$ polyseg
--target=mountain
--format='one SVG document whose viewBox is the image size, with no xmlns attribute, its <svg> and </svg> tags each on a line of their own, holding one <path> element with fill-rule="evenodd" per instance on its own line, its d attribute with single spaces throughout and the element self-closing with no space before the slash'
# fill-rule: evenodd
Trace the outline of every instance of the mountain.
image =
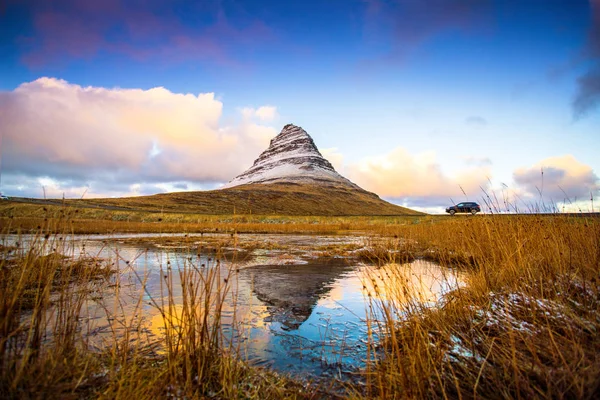
<svg viewBox="0 0 600 400">
<path fill-rule="evenodd" d="M 280 134 L 270 141 L 270 145 L 255 161 L 252 167 L 222 187 L 229 188 L 245 184 L 299 183 L 318 184 L 316 185 L 330 184 L 347 186 L 356 189 L 361 189 L 356 185 L 336 172 L 333 166 L 321 154 L 311 138 L 305 130 L 292 124 L 284 125 Z"/>
<path fill-rule="evenodd" d="M 114 199 L 105 199 L 73 200 L 72 202 L 89 207 L 100 207 L 118 210 L 140 210 L 168 212 L 182 212 L 212 214 L 309 215 L 338 215 L 342 216 L 355 215 L 417 215 L 421 213 L 386 202 L 376 195 L 361 188 L 335 171 L 334 167 L 321 155 L 314 142 L 307 132 L 298 126 L 287 124 L 271 142 L 268 148 L 258 157 L 250 168 L 219 189 L 208 191 L 165 193 L 156 195 Z"/>
<path fill-rule="evenodd" d="M 412 210 L 391 204 L 379 198 L 376 194 L 366 191 L 337 172 L 328 160 L 322 156 L 310 135 L 303 128 L 288 123 L 277 136 L 271 140 L 269 147 L 258 157 L 250 168 L 230 181 L 220 189 L 222 192 L 237 193 L 237 197 L 247 198 L 249 204 L 254 204 L 254 212 L 248 207 L 248 211 L 256 213 L 275 213 L 297 215 L 390 215 L 421 214 Z"/>
</svg>

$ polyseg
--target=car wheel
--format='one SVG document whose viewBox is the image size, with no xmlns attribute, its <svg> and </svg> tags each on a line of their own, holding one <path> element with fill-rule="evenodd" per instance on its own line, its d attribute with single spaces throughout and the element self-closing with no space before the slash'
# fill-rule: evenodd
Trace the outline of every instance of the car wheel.
<svg viewBox="0 0 600 400">
<path fill-rule="evenodd" d="M 472 209 L 471 212 L 472 215 L 475 215 L 478 211 L 476 209 Z"/>
<path fill-rule="evenodd" d="M 455 210 L 450 210 L 449 213 L 452 217 L 456 212 Z"/>
</svg>

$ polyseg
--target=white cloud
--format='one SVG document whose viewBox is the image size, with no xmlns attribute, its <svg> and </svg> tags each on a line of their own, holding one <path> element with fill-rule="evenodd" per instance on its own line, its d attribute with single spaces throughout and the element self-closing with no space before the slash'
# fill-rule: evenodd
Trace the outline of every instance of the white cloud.
<svg viewBox="0 0 600 400">
<path fill-rule="evenodd" d="M 591 167 L 578 161 L 573 155 L 564 155 L 544 159 L 529 167 L 521 167 L 514 171 L 513 177 L 521 196 L 527 199 L 545 199 L 549 201 L 569 203 L 584 199 L 589 199 L 592 193 L 596 198 L 600 189 L 600 180 Z"/>
<path fill-rule="evenodd" d="M 461 157 L 468 166 L 479 167 L 485 167 L 490 166 L 493 164 L 490 158 L 486 157 L 466 156 L 462 156 L 464 157 Z"/>
<path fill-rule="evenodd" d="M 479 201 L 486 210 L 486 201 L 497 211 L 555 211 L 592 211 L 590 197 L 594 196 L 597 212 L 600 195 L 600 180 L 591 167 L 578 161 L 573 155 L 547 158 L 529 167 L 517 168 L 513 174 L 513 181 L 509 186 L 492 184 L 492 161 L 485 157 L 461 157 L 465 162 L 465 168 L 454 175 L 446 174 L 436 160 L 436 154 L 432 151 L 412 155 L 405 148 L 397 147 L 386 154 L 364 158 L 358 162 L 346 166 L 347 177 L 362 187 L 379 195 L 397 204 L 423 211 L 435 213 L 443 212 L 443 207 L 453 202 L 466 200 Z M 490 194 L 491 198 L 486 198 L 486 192 Z"/>
<path fill-rule="evenodd" d="M 274 120 L 277 116 L 277 114 L 276 107 L 272 106 L 262 106 L 257 109 L 255 113 L 258 118 L 264 121 L 270 121 Z"/>
<path fill-rule="evenodd" d="M 278 116 L 277 112 L 277 108 L 273 106 L 262 106 L 258 108 L 247 107 L 241 108 L 240 111 L 244 118 L 249 119 L 257 119 L 261 121 L 271 121 L 275 120 Z"/>
<path fill-rule="evenodd" d="M 4 175 L 36 177 L 46 176 L 58 182 L 70 182 L 74 186 L 88 187 L 91 181 L 118 184 L 181 182 L 207 183 L 228 181 L 244 170 L 268 144 L 268 140 L 278 133 L 273 127 L 246 120 L 235 126 L 220 126 L 223 104 L 215 98 L 214 93 L 188 94 L 174 93 L 162 87 L 147 90 L 92 87 L 84 87 L 54 78 L 41 78 L 35 81 L 23 84 L 11 92 L 0 92 L 0 129 L 3 133 L 2 166 Z M 267 106 L 254 111 L 262 121 L 275 114 L 275 107 Z"/>
<path fill-rule="evenodd" d="M 338 173 L 344 175 L 345 168 L 344 163 L 344 159 L 343 155 L 339 152 L 338 148 L 326 148 L 320 150 L 322 156 L 330 162 Z"/>
<path fill-rule="evenodd" d="M 464 198 L 463 190 L 470 196 L 478 196 L 482 194 L 480 187 L 486 187 L 491 173 L 489 166 L 470 167 L 453 176 L 445 175 L 436 160 L 436 154 L 432 151 L 412 155 L 405 148 L 397 147 L 386 154 L 362 159 L 358 163 L 349 165 L 346 169 L 349 178 L 364 188 L 374 192 L 384 197 L 398 199 L 413 198 L 430 199 L 443 204 L 447 203 L 450 197 L 459 198 Z"/>
</svg>

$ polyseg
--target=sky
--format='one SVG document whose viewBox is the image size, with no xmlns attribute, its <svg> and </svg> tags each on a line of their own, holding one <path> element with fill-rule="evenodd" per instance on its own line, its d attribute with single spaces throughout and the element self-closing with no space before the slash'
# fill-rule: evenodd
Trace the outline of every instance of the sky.
<svg viewBox="0 0 600 400">
<path fill-rule="evenodd" d="M 442 212 L 447 205 L 466 200 L 494 204 L 498 211 L 548 209 L 580 211 L 600 211 L 600 0 L 315 0 L 293 1 L 249 0 L 168 1 L 148 0 L 105 0 L 98 2 L 71 0 L 0 0 L 0 190 L 7 196 L 70 198 L 129 196 L 175 191 L 216 189 L 249 167 L 287 122 L 304 127 L 324 155 L 342 175 L 391 202 L 423 211 Z"/>
</svg>

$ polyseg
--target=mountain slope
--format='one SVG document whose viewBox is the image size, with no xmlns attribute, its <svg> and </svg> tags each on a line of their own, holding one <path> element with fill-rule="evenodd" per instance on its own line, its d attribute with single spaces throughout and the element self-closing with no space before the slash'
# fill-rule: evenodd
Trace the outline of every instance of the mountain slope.
<svg viewBox="0 0 600 400">
<path fill-rule="evenodd" d="M 69 204 L 125 210 L 137 210 L 213 214 L 298 215 L 344 216 L 359 215 L 417 215 L 421 213 L 383 201 L 375 194 L 359 189 L 354 189 L 342 186 L 333 186 L 327 187 L 302 183 L 274 183 L 272 184 L 247 184 L 225 189 L 206 191 L 169 193 L 147 196 L 107 199 L 71 200 Z"/>
<path fill-rule="evenodd" d="M 184 205 L 196 207 L 204 213 L 217 214 L 227 213 L 254 214 L 313 215 L 395 215 L 420 214 L 412 210 L 391 204 L 382 200 L 375 194 L 359 189 L 349 188 L 342 185 L 330 185 L 326 186 L 303 183 L 289 183 L 281 182 L 269 184 L 247 184 L 225 189 L 202 192 L 164 194 L 152 196 L 176 207 Z"/>
</svg>

